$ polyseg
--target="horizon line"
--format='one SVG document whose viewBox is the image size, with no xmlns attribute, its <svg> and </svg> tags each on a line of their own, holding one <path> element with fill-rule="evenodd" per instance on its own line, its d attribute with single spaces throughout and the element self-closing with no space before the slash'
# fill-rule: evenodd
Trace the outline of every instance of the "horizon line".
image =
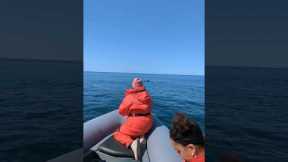
<svg viewBox="0 0 288 162">
<path fill-rule="evenodd" d="M 188 76 L 186 75 L 191 76 L 205 76 L 204 74 L 200 75 L 202 74 L 183 74 L 167 73 L 150 73 L 134 72 L 125 72 L 109 71 L 97 71 L 87 70 L 83 70 L 83 72 L 89 72 L 104 73 L 118 73 L 133 74 L 142 74 L 157 75 L 184 75 Z"/>
<path fill-rule="evenodd" d="M 59 59 L 43 58 L 22 58 L 18 57 L 20 58 L 4 57 L 0 57 L 0 60 L 18 61 L 33 61 L 48 62 L 69 62 L 73 63 L 78 62 L 82 62 L 83 64 L 83 60 L 75 59 Z"/>
</svg>

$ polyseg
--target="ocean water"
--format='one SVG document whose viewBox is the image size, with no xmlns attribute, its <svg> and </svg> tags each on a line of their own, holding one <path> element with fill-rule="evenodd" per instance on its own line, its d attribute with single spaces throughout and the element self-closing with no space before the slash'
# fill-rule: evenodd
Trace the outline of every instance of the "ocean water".
<svg viewBox="0 0 288 162">
<path fill-rule="evenodd" d="M 85 72 L 84 73 L 84 121 L 86 121 L 101 115 L 117 109 L 123 98 L 125 90 L 131 86 L 131 82 L 134 77 L 138 77 L 142 78 L 147 89 L 152 97 L 153 106 L 152 111 L 163 123 L 169 127 L 173 115 L 177 112 L 183 112 L 188 114 L 192 118 L 196 120 L 204 130 L 204 80 L 204 76 L 180 75 L 169 75 L 147 74 L 116 73 Z"/>
<path fill-rule="evenodd" d="M 34 162 L 45 161 L 78 148 L 82 146 L 82 126 L 83 122 L 113 110 L 117 109 L 125 91 L 130 85 L 131 79 L 136 75 L 150 82 L 144 82 L 153 98 L 153 111 L 168 127 L 173 114 L 177 111 L 186 112 L 191 118 L 195 118 L 204 129 L 204 115 L 205 117 L 205 132 L 207 139 L 209 156 L 222 151 L 231 151 L 239 153 L 243 158 L 243 162 L 287 161 L 287 157 L 288 125 L 287 97 L 288 87 L 288 69 L 252 68 L 233 68 L 229 67 L 217 68 L 206 68 L 205 91 L 205 112 L 204 108 L 204 77 L 198 76 L 164 75 L 105 73 L 84 72 L 82 77 L 82 65 L 78 63 L 59 62 L 47 61 L 0 60 L 0 120 L 0 162 Z"/>
<path fill-rule="evenodd" d="M 212 154 L 233 154 L 239 156 L 243 162 L 281 162 L 288 161 L 288 149 L 287 145 L 288 137 L 288 94 L 288 68 L 262 68 L 240 67 L 206 67 L 205 90 L 205 123 L 208 147 L 208 161 L 214 161 Z"/>
<path fill-rule="evenodd" d="M 76 63 L 53 61 L 10 60 L 0 60 L 0 145 L 0 162 L 43 162 L 56 157 L 64 153 L 69 152 L 82 146 L 82 71 L 82 67 L 80 63 Z"/>
</svg>

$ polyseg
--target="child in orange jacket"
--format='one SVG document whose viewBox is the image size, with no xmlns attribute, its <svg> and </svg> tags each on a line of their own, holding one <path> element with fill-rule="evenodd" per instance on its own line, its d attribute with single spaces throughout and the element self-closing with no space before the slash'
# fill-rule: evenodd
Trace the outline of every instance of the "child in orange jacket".
<svg viewBox="0 0 288 162">
<path fill-rule="evenodd" d="M 139 141 L 144 140 L 143 136 L 151 129 L 153 121 L 151 113 L 151 107 L 152 103 L 151 98 L 149 94 L 145 88 L 140 78 L 134 78 L 132 82 L 132 89 L 126 90 L 124 99 L 123 100 L 119 107 L 119 114 L 123 116 L 127 116 L 127 120 L 121 125 L 120 129 L 116 131 L 113 135 L 114 139 L 115 139 L 119 142 L 124 145 L 128 148 L 130 147 L 134 154 L 136 160 L 138 160 L 139 145 Z"/>
</svg>

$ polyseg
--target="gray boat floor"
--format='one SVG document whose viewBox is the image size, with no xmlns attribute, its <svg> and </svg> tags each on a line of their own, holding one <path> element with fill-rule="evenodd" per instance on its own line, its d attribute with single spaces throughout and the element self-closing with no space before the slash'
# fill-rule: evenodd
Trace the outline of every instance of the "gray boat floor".
<svg viewBox="0 0 288 162">
<path fill-rule="evenodd" d="M 129 159 L 118 159 L 109 161 L 110 162 L 140 162 L 135 160 Z"/>
<path fill-rule="evenodd" d="M 46 162 L 83 162 L 83 151 L 82 149 L 78 149 L 73 151 L 60 156 L 54 159 L 49 160 Z M 106 159 L 106 161 L 104 162 L 140 162 L 132 159 L 124 159 L 118 158 L 120 159 L 114 159 L 110 158 L 112 159 Z"/>
</svg>

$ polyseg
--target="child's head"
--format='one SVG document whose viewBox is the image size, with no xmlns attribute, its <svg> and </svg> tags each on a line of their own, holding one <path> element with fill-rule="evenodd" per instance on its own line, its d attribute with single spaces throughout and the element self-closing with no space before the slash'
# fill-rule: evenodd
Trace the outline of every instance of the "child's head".
<svg viewBox="0 0 288 162">
<path fill-rule="evenodd" d="M 132 84 L 132 88 L 136 88 L 144 85 L 143 84 L 143 83 L 141 79 L 136 77 L 136 78 L 133 79 Z"/>
<path fill-rule="evenodd" d="M 176 151 L 181 157 L 183 159 L 188 161 L 195 157 L 199 152 L 200 150 L 204 151 L 204 139 L 200 128 L 196 122 L 188 119 L 188 118 L 185 114 L 181 113 L 176 113 L 176 114 L 172 121 L 172 125 L 170 131 L 170 137 L 172 145 Z"/>
</svg>

